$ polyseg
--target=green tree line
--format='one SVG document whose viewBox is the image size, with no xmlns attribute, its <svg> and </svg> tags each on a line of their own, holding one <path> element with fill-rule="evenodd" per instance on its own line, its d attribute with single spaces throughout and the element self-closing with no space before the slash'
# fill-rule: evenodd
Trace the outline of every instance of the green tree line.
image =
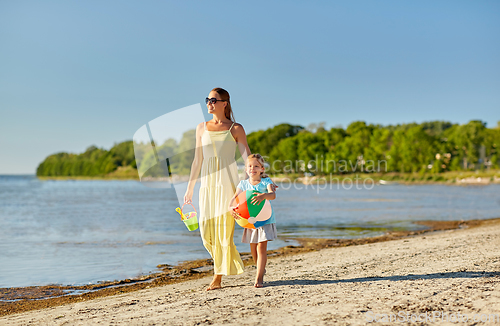
<svg viewBox="0 0 500 326">
<path fill-rule="evenodd" d="M 130 166 L 136 168 L 133 145 L 132 141 L 125 141 L 114 146 L 109 151 L 92 146 L 88 147 L 83 154 L 59 153 L 48 156 L 38 167 L 36 172 L 37 176 L 102 176 L 114 171 L 121 166 L 125 167 Z"/>
<path fill-rule="evenodd" d="M 498 147 L 500 143 L 500 128 L 487 128 L 485 122 L 473 120 L 466 124 L 461 125 L 443 121 L 437 121 L 386 126 L 369 124 L 362 121 L 352 122 L 345 130 L 341 127 L 334 127 L 328 130 L 324 128 L 324 123 L 312 124 L 306 127 L 284 123 L 268 129 L 249 133 L 247 139 L 251 151 L 265 156 L 269 166 L 269 173 L 303 173 L 308 172 L 317 174 L 363 172 L 426 172 L 438 173 L 447 171 L 474 170 L 486 168 L 499 169 Z M 91 145 L 83 154 L 58 153 L 47 157 L 37 168 L 37 176 L 102 176 L 126 166 L 137 168 L 134 153 L 134 145 L 131 140 L 116 145 L 108 151 Z M 194 129 L 185 133 L 179 143 L 172 139 L 155 148 L 157 155 L 167 157 L 172 153 L 179 153 L 171 157 L 170 168 L 181 174 L 189 174 L 194 152 Z M 153 166 L 157 160 L 152 151 L 142 150 L 136 145 L 136 149 L 141 161 Z M 150 175 L 165 175 L 166 171 L 152 172 L 160 166 L 151 169 Z"/>
<path fill-rule="evenodd" d="M 500 128 L 488 129 L 483 121 L 472 121 L 463 125 L 442 121 L 437 121 L 387 126 L 368 124 L 362 121 L 352 122 L 346 129 L 338 127 L 327 130 L 323 127 L 324 123 L 311 125 L 306 128 L 286 124 L 282 124 L 270 129 L 249 134 L 248 142 L 252 151 L 266 155 L 270 166 L 269 173 L 293 173 L 310 172 L 318 174 L 364 172 L 426 172 L 438 173 L 446 171 L 473 170 L 499 167 L 498 147 L 500 143 Z"/>
</svg>

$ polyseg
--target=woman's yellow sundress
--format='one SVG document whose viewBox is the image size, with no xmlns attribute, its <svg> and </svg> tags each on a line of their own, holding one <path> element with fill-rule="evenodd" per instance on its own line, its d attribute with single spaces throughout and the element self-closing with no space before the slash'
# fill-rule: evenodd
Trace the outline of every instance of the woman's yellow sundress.
<svg viewBox="0 0 500 326">
<path fill-rule="evenodd" d="M 235 192 L 239 180 L 235 158 L 237 144 L 231 133 L 232 124 L 229 130 L 221 131 L 208 131 L 205 122 L 202 136 L 203 160 L 201 171 L 201 184 L 199 192 L 199 205 L 200 209 L 199 224 L 203 244 L 212 257 L 214 264 L 214 274 L 221 275 L 230 275 L 241 274 L 244 266 L 233 240 L 235 221 L 228 209 L 230 201 Z"/>
</svg>

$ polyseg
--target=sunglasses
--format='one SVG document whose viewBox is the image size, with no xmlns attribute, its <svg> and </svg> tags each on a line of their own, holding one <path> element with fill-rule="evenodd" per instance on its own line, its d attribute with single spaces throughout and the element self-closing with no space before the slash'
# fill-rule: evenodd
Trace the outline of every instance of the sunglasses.
<svg viewBox="0 0 500 326">
<path fill-rule="evenodd" d="M 225 100 L 219 100 L 215 98 L 206 98 L 205 101 L 206 104 L 210 103 L 209 102 L 213 104 L 217 103 L 217 101 L 225 102 Z"/>
</svg>

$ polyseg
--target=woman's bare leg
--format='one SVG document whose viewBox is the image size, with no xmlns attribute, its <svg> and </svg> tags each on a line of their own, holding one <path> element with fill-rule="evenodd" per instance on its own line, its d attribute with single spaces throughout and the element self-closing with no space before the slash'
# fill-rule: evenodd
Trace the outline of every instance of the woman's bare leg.
<svg viewBox="0 0 500 326">
<path fill-rule="evenodd" d="M 211 283 L 207 289 L 206 289 L 207 291 L 221 288 L 221 285 L 222 275 L 214 275 L 214 277 Z"/>
<path fill-rule="evenodd" d="M 257 245 L 257 272 L 256 276 L 255 285 L 254 286 L 258 288 L 263 287 L 263 280 L 265 272 L 265 267 L 267 263 L 267 241 L 263 241 L 265 242 L 259 242 Z"/>
</svg>

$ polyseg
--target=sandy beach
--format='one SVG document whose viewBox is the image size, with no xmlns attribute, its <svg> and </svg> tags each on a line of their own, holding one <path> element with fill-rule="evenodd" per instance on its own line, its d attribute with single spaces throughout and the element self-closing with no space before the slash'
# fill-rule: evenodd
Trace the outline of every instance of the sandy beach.
<svg viewBox="0 0 500 326">
<path fill-rule="evenodd" d="M 45 309 L 10 315 L 0 318 L 0 325 L 81 325 L 92 324 L 167 325 L 252 325 L 277 323 L 300 325 L 363 324 L 369 323 L 386 324 L 391 321 L 406 322 L 419 320 L 425 323 L 456 324 L 500 323 L 500 224 L 497 220 L 484 222 L 481 226 L 455 230 L 433 232 L 397 240 L 345 247 L 327 248 L 317 251 L 269 259 L 264 289 L 252 288 L 255 268 L 249 265 L 243 275 L 224 277 L 222 289 L 208 292 L 204 289 L 210 281 L 208 277 L 106 297 L 88 300 Z"/>
</svg>

